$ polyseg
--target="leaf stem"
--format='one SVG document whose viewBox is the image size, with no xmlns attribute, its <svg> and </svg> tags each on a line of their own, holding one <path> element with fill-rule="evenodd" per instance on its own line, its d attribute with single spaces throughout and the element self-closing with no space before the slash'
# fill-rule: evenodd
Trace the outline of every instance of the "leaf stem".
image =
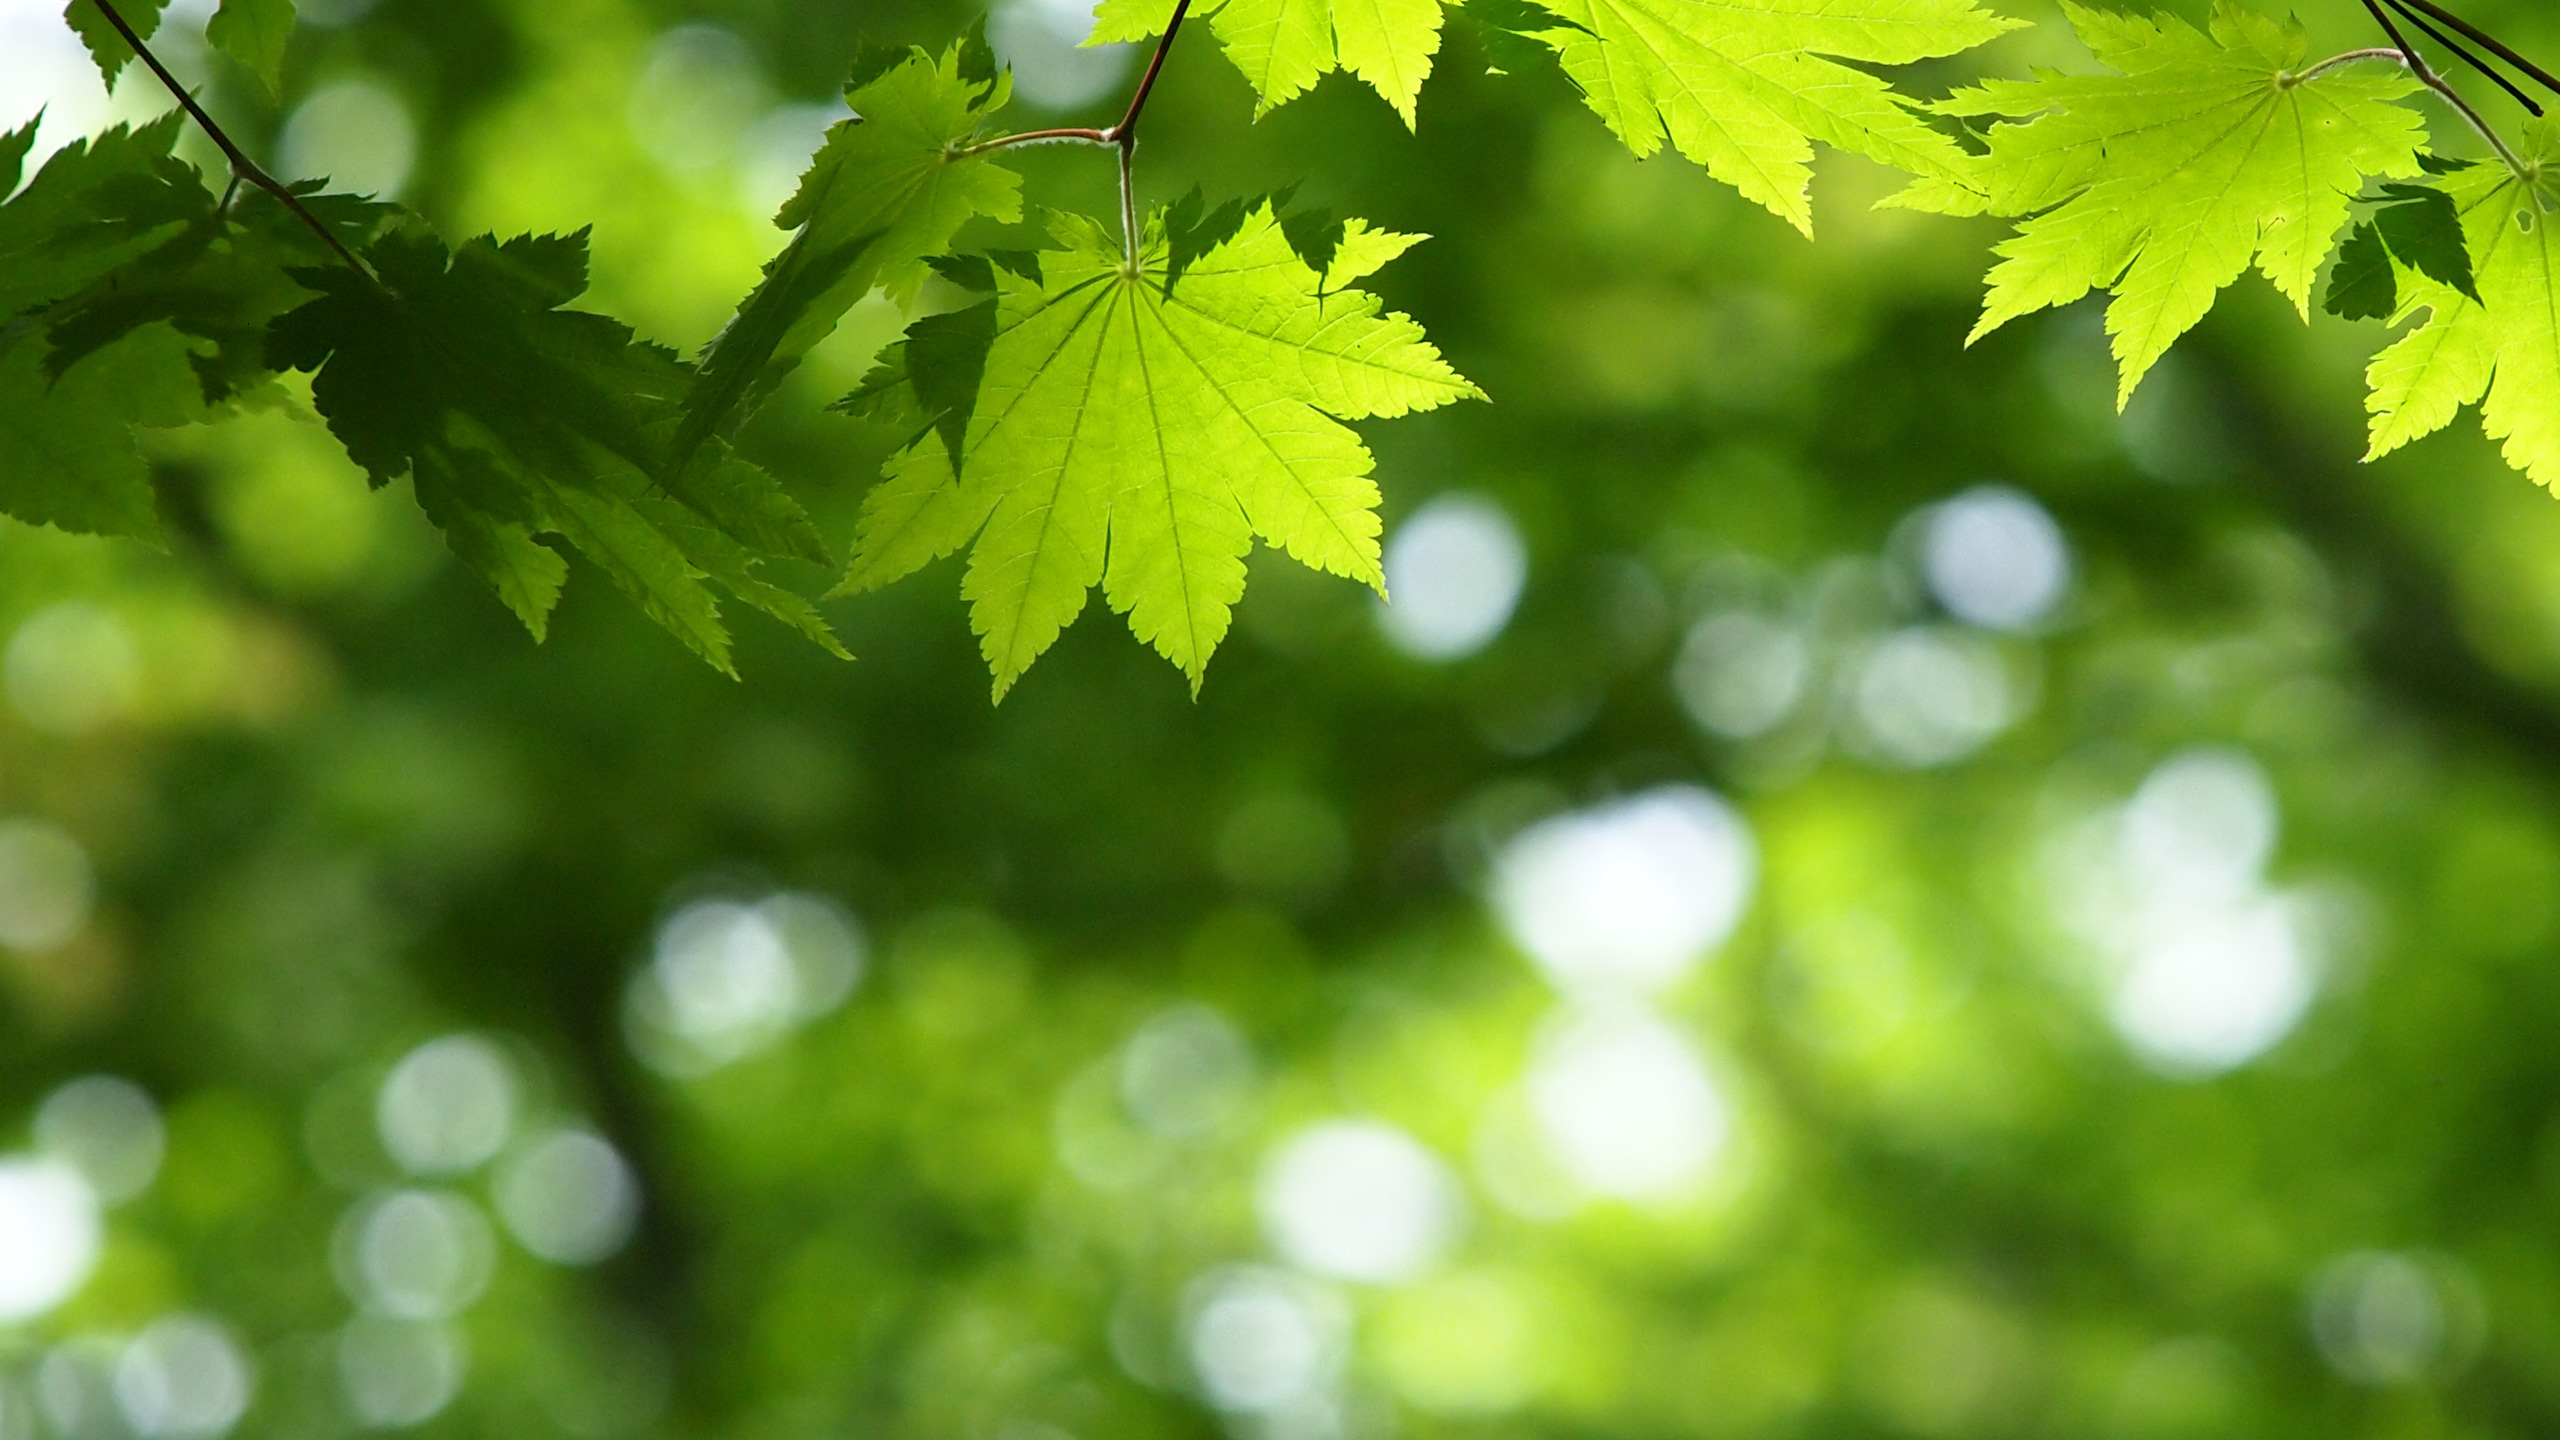
<svg viewBox="0 0 2560 1440">
<path fill-rule="evenodd" d="M 2471 105 L 2425 62 L 2383 10 L 2377 0 L 2363 0 L 2364 6 L 2390 38 L 2413 77 L 2432 90 L 2460 115 L 2489 144 L 2513 175 L 2520 179 L 2528 178 L 2526 168 L 2518 156 Z"/>
<path fill-rule="evenodd" d="M 1003 136 L 947 152 L 950 159 L 964 159 L 1001 149 L 1044 143 L 1081 143 L 1117 147 L 1122 221 L 1127 272 L 1135 275 L 1139 262 L 1139 237 L 1133 177 L 1135 130 L 1189 7 L 1190 0 L 1178 0 L 1123 117 L 1114 125 L 1101 129 L 1076 127 L 1052 128 Z"/>
<path fill-rule="evenodd" d="M 175 99 L 224 154 L 230 164 L 235 180 L 245 180 L 275 198 L 326 244 L 348 266 L 378 286 L 381 281 L 291 190 L 249 159 L 170 72 L 114 6 L 111 0 L 95 0 L 98 9 Z"/>
<path fill-rule="evenodd" d="M 1140 269 L 1139 230 L 1133 175 L 1135 129 L 1188 9 L 1191 0 L 1177 0 L 1166 27 L 1122 119 L 1105 133 L 1119 149 L 1119 173 L 1126 274 L 1135 277 Z"/>
<path fill-rule="evenodd" d="M 2393 47 L 2383 46 L 2353 50 L 2329 57 L 2293 74 L 2291 79 L 2294 84 L 2306 83 L 2333 69 L 2357 62 L 2386 60 L 2396 64 L 2406 65 L 2403 51 Z"/>
<path fill-rule="evenodd" d="M 1106 145 L 1115 143 L 1108 131 L 1089 128 L 1055 128 L 1007 135 L 950 151 L 948 159 L 964 159 L 995 150 L 1036 144 L 1073 142 Z"/>
</svg>

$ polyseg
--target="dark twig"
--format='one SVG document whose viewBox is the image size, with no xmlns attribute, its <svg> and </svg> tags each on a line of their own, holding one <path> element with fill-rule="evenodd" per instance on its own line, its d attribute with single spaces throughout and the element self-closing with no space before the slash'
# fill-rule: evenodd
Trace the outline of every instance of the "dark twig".
<svg viewBox="0 0 2560 1440">
<path fill-rule="evenodd" d="M 1122 119 L 1109 128 L 1054 128 L 1008 135 L 949 151 L 950 159 L 967 158 L 1000 149 L 1036 144 L 1073 142 L 1117 147 L 1122 219 L 1128 270 L 1133 274 L 1138 266 L 1138 226 L 1133 180 L 1133 164 L 1136 127 L 1187 12 L 1190 0 L 1178 0 Z"/>
<path fill-rule="evenodd" d="M 1121 121 L 1106 132 L 1119 149 L 1119 174 L 1126 272 L 1134 277 L 1140 266 L 1138 218 L 1134 188 L 1133 165 L 1136 139 L 1135 129 L 1191 1 L 1177 0 L 1164 32 Z"/>
<path fill-rule="evenodd" d="M 2511 173 L 2522 179 L 2527 169 L 2518 156 L 2468 102 L 2428 65 L 2391 20 L 2377 0 L 2363 0 L 2364 6 L 2393 42 L 2413 77 L 2435 92 L 2464 119 L 2494 150 Z"/>
<path fill-rule="evenodd" d="M 2423 14 L 2410 8 L 2409 0 L 2384 0 L 2388 5 L 2471 68 L 2496 83 L 2532 115 L 2538 118 L 2544 114 L 2542 106 L 2523 91 L 2519 86 L 2432 24 Z"/>
<path fill-rule="evenodd" d="M 1133 143 L 1135 127 L 1154 87 L 1169 50 L 1186 15 L 1190 0 L 1177 0 L 1165 30 L 1121 121 L 1106 132 L 1108 140 L 1125 145 Z"/>
<path fill-rule="evenodd" d="M 250 160 L 157 57 L 113 5 L 112 0 L 94 0 L 99 10 L 177 101 L 225 155 L 236 180 L 245 180 L 280 202 L 356 272 L 379 285 L 379 279 L 291 190 Z"/>
<path fill-rule="evenodd" d="M 2429 0 L 2406 0 L 2406 4 L 2432 17 L 2498 56 L 2547 89 L 2560 95 L 2560 81 L 2500 41 Z"/>
</svg>

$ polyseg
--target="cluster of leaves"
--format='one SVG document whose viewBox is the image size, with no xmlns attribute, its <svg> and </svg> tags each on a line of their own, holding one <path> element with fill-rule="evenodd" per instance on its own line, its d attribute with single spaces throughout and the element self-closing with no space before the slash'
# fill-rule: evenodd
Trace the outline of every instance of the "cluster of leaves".
<svg viewBox="0 0 2560 1440">
<path fill-rule="evenodd" d="M 565 308 L 585 289 L 584 235 L 445 242 L 393 207 L 295 189 L 296 211 L 256 191 L 219 201 L 171 151 L 175 119 L 63 149 L 0 213 L 0 507 L 26 520 L 151 539 L 157 522 L 133 428 L 194 423 L 241 404 L 290 403 L 280 373 L 309 372 L 312 403 L 378 486 L 405 478 L 454 549 L 539 636 L 567 575 L 558 537 L 716 666 L 730 663 L 715 587 L 842 653 L 811 603 L 766 576 L 767 563 L 833 563 L 816 528 L 777 482 L 731 449 L 738 427 L 866 293 L 910 300 L 934 270 L 985 300 L 918 320 L 841 410 L 896 427 L 902 443 L 866 504 L 839 593 L 883 585 L 967 546 L 965 593 L 999 697 L 1081 611 L 1093 587 L 1197 686 L 1241 593 L 1254 541 L 1383 590 L 1371 456 L 1348 424 L 1479 397 L 1407 320 L 1352 287 L 1416 239 L 1288 211 L 1287 196 L 1132 214 L 1135 236 L 1061 214 L 1040 252 L 954 251 L 970 222 L 1021 220 L 1020 187 L 990 126 L 1011 84 L 975 35 L 940 54 L 880 54 L 856 67 L 848 106 L 777 222 L 793 236 L 723 333 L 691 364 L 604 317 Z M 2537 128 L 2514 164 L 2467 165 L 2430 154 L 2416 77 L 2386 51 L 2309 63 L 2303 31 L 2219 0 L 2209 25 L 2065 6 L 2103 72 L 1991 81 L 1924 103 L 1868 69 L 1956 55 L 2017 27 L 1968 0 L 1477 0 L 1467 8 L 1506 69 L 1549 56 L 1634 154 L 1670 147 L 1809 235 L 1813 142 L 1870 157 L 1915 177 L 1890 205 L 2012 219 L 1975 334 L 2103 288 L 2124 397 L 2253 262 L 2305 316 L 2324 267 L 2333 314 L 2421 323 L 2373 364 L 2373 454 L 2435 430 L 2472 402 L 2519 469 L 2560 485 L 2560 338 L 2546 215 L 2560 136 Z M 1207 0 L 1200 11 L 1268 110 L 1343 68 L 1375 88 L 1409 124 L 1441 40 L 1441 0 Z M 274 84 L 291 0 L 223 0 L 207 37 Z M 1141 39 L 1182 18 L 1160 0 L 1101 0 L 1095 41 Z M 111 78 L 132 55 L 94 0 L 74 0 L 69 16 Z M 0 140 L 0 175 L 14 187 L 33 129 Z M 146 37 L 166 0 L 132 0 L 120 13 Z"/>
</svg>

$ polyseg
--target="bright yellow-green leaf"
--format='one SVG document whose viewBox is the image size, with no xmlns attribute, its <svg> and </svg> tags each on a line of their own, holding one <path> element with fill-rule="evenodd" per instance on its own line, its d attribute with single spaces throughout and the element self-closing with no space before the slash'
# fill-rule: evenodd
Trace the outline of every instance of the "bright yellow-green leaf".
<svg viewBox="0 0 2560 1440">
<path fill-rule="evenodd" d="M 1443 0 L 1212 0 L 1191 12 L 1206 19 L 1230 58 L 1246 76 L 1258 95 L 1257 116 L 1297 97 L 1334 69 L 1347 70 L 1377 90 L 1411 128 L 1415 124 L 1416 99 L 1441 41 Z M 1142 40 L 1160 34 L 1172 10 L 1171 0 L 1103 0 L 1090 43 Z"/>
<path fill-rule="evenodd" d="M 1637 156 L 1652 155 L 1665 143 L 1808 235 L 1812 232 L 1808 191 L 1813 140 L 1866 156 L 1919 176 L 1953 180 L 1963 175 L 1967 157 L 1952 140 L 1918 119 L 1884 80 L 1839 61 L 1901 65 L 1977 47 L 2017 25 L 1964 0 L 1554 0 L 1547 8 L 1581 28 L 1543 34 L 1594 110 Z"/>
<path fill-rule="evenodd" d="M 2099 287 L 2114 291 L 2107 319 L 2120 369 L 2120 404 L 2165 351 L 2254 260 L 2304 315 L 2317 274 L 2367 177 L 2416 176 L 2425 127 L 2416 111 L 2395 103 L 2418 87 L 2397 69 L 2344 65 L 2301 79 L 2306 44 L 2301 29 L 2222 3 L 2207 34 L 2172 16 L 2129 17 L 2065 4 L 2072 21 L 2097 58 L 2121 73 L 1989 82 L 1941 104 L 1946 114 L 2023 119 L 1991 128 L 1988 154 L 1956 185 L 1926 184 L 1895 198 L 1911 209 L 2032 216 L 2001 246 L 1975 339 L 2021 314 L 2069 303 Z"/>
<path fill-rule="evenodd" d="M 2018 26 L 1963 0 L 1556 0 L 1544 6 L 1560 23 L 1534 37 L 1551 47 L 1596 114 L 1639 156 L 1654 154 L 1665 143 L 1809 234 L 1809 165 L 1815 140 L 1928 177 L 1957 178 L 1966 158 L 1953 141 L 1918 119 L 1884 80 L 1838 61 L 1899 65 L 1961 52 Z M 1301 93 L 1332 68 L 1349 69 L 1379 90 L 1412 125 L 1415 95 L 1439 42 L 1440 0 L 1224 0 L 1206 13 L 1230 56 L 1253 84 L 1265 111 Z M 1093 41 L 1138 39 L 1159 33 L 1171 8 L 1165 0 L 1103 0 Z"/>
<path fill-rule="evenodd" d="M 2465 404 L 2480 402 L 2484 432 L 2501 443 L 2506 461 L 2546 487 L 2560 488 L 2560 246 L 2553 231 L 2560 222 L 2560 129 L 2547 120 L 2529 129 L 2524 150 L 2532 179 L 2519 178 L 2497 164 L 2468 167 L 2441 182 L 2461 210 L 2479 301 L 2468 299 L 2451 286 L 2404 267 L 2398 274 L 2403 321 L 2425 311 L 2427 320 L 2376 357 L 2369 369 L 2370 460 L 2447 425 Z"/>
<path fill-rule="evenodd" d="M 1138 272 L 1127 270 L 1120 243 L 1089 221 L 1062 216 L 1051 227 L 1064 249 L 1041 252 L 1038 278 L 997 270 L 996 319 L 956 476 L 948 449 L 929 431 L 894 459 L 866 506 L 848 589 L 880 586 L 964 545 L 973 546 L 963 589 L 1000 697 L 1081 611 L 1093 586 L 1197 686 L 1245 585 L 1244 559 L 1257 536 L 1317 570 L 1381 584 L 1372 456 L 1343 420 L 1401 415 L 1481 394 L 1442 360 L 1414 323 L 1348 286 L 1412 242 L 1350 223 L 1322 280 L 1292 248 L 1268 204 L 1166 285 L 1168 248 L 1160 219 L 1151 223 Z"/>
</svg>

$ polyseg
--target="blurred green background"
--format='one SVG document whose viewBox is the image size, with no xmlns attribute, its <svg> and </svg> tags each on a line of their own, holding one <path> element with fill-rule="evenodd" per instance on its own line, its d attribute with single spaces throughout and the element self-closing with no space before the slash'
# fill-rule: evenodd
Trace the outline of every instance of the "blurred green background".
<svg viewBox="0 0 2560 1440">
<path fill-rule="evenodd" d="M 1811 245 L 1677 160 L 1632 161 L 1553 73 L 1497 76 L 1457 17 L 1412 133 L 1343 76 L 1264 120 L 1204 28 L 1176 47 L 1140 153 L 1145 200 L 1303 183 L 1307 201 L 1437 237 L 1377 279 L 1493 401 L 1375 426 L 1397 606 L 1265 558 L 1200 699 L 1098 607 L 995 709 L 947 566 L 828 611 L 860 658 L 843 665 L 755 618 L 741 622 L 742 684 L 722 680 L 585 573 L 537 648 L 398 495 L 373 496 L 315 421 L 277 413 L 155 440 L 170 553 L 0 526 L 0 1440 L 461 1435 L 1327 1440 L 1447 1436 L 2522 1437 L 2560 1433 L 2560 505 L 2502 467 L 2471 426 L 2359 467 L 2359 370 L 2381 327 L 2297 321 L 2261 280 L 2244 280 L 2118 417 L 2096 310 L 2083 304 L 1962 347 L 1996 228 L 1868 209 L 1893 177 L 1826 156 Z M 452 233 L 595 227 L 596 304 L 683 348 L 709 338 L 783 237 L 765 221 L 824 126 L 858 40 L 943 45 L 977 12 L 923 2 L 308 0 L 280 105 L 202 50 L 206 5 L 179 0 L 164 48 L 261 156 L 414 204 Z M 842 543 L 890 436 L 821 412 L 905 318 L 871 300 L 746 437 Z M 1136 55 L 1082 51 L 1076 0 L 1002 0 L 989 30 L 1019 71 L 1015 124 L 1095 123 L 1117 111 Z M 0 122 L 50 104 L 46 142 L 166 105 L 137 75 L 108 99 L 45 0 L 0 0 Z M 2009 4 L 2041 26 L 1911 84 L 2085 62 L 2040 0 Z M 1110 166 L 1092 153 L 1023 153 L 1034 199 L 1108 214 Z M 2548 8 L 2483 0 L 2472 16 L 2532 54 L 2560 56 Z M 2352 0 L 2307 0 L 2316 45 L 2374 44 Z"/>
</svg>

